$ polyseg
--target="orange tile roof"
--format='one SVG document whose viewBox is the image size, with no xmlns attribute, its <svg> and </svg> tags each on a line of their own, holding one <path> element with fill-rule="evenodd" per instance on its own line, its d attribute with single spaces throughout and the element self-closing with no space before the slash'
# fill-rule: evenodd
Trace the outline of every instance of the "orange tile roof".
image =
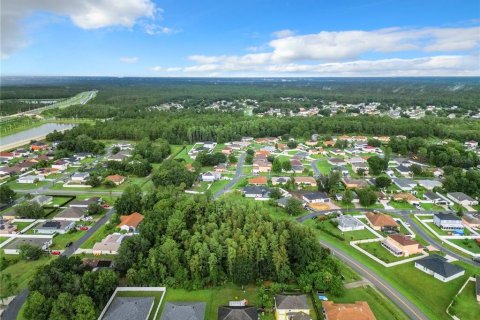
<svg viewBox="0 0 480 320">
<path fill-rule="evenodd" d="M 375 226 L 381 227 L 390 226 L 399 226 L 397 222 L 391 217 L 385 214 L 376 214 L 372 212 L 368 212 L 366 215 L 367 219 Z"/>
<path fill-rule="evenodd" d="M 419 243 L 418 242 L 413 240 L 410 238 L 400 234 L 396 234 L 388 236 L 391 238 L 391 239 L 403 246 L 410 245 L 419 245 Z"/>
<path fill-rule="evenodd" d="M 113 182 L 118 182 L 118 183 L 123 181 L 125 178 L 126 177 L 116 174 L 115 175 L 111 175 L 106 177 L 105 179 L 106 179 Z"/>
<path fill-rule="evenodd" d="M 259 177 L 255 177 L 248 180 L 249 184 L 253 184 L 260 185 L 260 184 L 265 185 L 267 184 L 267 177 L 265 176 L 257 176 Z"/>
<path fill-rule="evenodd" d="M 137 212 L 135 212 L 129 215 L 124 215 L 120 216 L 121 223 L 116 227 L 127 226 L 137 228 L 139 224 L 143 221 L 144 217 L 143 215 Z"/>
<path fill-rule="evenodd" d="M 335 303 L 331 301 L 323 301 L 322 305 L 325 311 L 326 319 L 331 320 L 376 320 L 374 315 L 367 302 L 363 301 L 357 301 L 354 303 L 349 303 L 345 304 Z"/>
<path fill-rule="evenodd" d="M 324 141 L 323 144 L 327 146 L 334 146 L 335 144 L 335 142 L 331 140 L 327 140 L 329 141 Z"/>
<path fill-rule="evenodd" d="M 259 150 L 254 154 L 257 156 L 259 155 L 268 156 L 272 153 L 266 150 Z"/>
</svg>

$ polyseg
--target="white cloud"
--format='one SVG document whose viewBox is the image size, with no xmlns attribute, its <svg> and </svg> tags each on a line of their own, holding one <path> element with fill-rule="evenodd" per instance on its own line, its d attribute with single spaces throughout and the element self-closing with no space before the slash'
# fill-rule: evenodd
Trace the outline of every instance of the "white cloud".
<svg viewBox="0 0 480 320">
<path fill-rule="evenodd" d="M 289 29 L 285 29 L 277 31 L 276 31 L 272 33 L 273 36 L 277 38 L 283 38 L 290 37 L 295 35 L 295 32 Z"/>
<path fill-rule="evenodd" d="M 167 67 L 167 68 L 159 66 L 154 66 L 150 68 L 151 71 L 160 72 L 175 72 L 182 71 L 182 68 L 178 67 Z"/>
<path fill-rule="evenodd" d="M 46 12 L 69 17 L 72 22 L 78 27 L 84 29 L 95 29 L 114 26 L 131 27 L 140 19 L 155 19 L 156 15 L 162 12 L 161 8 L 157 8 L 154 2 L 150 0 L 69 0 L 62 1 L 54 0 L 2 0 L 1 17 L 1 54 L 2 58 L 7 57 L 17 50 L 25 46 L 28 42 L 24 40 L 25 35 L 22 24 L 22 20 L 35 12 Z"/>
<path fill-rule="evenodd" d="M 180 32 L 179 31 L 179 30 L 151 23 L 149 23 L 144 25 L 145 32 L 150 35 L 157 35 L 161 34 L 168 35 L 176 33 Z"/>
<path fill-rule="evenodd" d="M 138 62 L 139 60 L 139 58 L 137 57 L 121 57 L 119 60 L 124 63 L 133 64 Z"/>
</svg>

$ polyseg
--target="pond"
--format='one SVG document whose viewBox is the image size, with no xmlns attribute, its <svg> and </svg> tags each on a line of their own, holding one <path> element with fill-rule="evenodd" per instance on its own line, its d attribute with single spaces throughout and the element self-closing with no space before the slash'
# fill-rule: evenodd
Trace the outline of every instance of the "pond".
<svg viewBox="0 0 480 320">
<path fill-rule="evenodd" d="M 61 131 L 72 128 L 76 125 L 72 124 L 48 123 L 47 123 L 40 126 L 29 129 L 4 137 L 0 138 L 0 145 L 3 146 L 22 141 L 30 140 L 44 136 L 54 131 L 54 130 Z"/>
</svg>

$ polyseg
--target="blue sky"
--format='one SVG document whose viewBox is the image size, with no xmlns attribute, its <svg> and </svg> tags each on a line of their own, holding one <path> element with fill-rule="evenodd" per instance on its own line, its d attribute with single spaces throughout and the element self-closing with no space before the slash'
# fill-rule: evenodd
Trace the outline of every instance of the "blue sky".
<svg viewBox="0 0 480 320">
<path fill-rule="evenodd" d="M 170 76 L 394 76 L 479 75 L 480 9 L 480 1 L 420 0 L 390 1 L 386 0 L 330 1 L 240 1 L 226 0 L 222 1 L 80 0 L 27 0 L 17 1 L 1 0 L 2 75 Z"/>
</svg>

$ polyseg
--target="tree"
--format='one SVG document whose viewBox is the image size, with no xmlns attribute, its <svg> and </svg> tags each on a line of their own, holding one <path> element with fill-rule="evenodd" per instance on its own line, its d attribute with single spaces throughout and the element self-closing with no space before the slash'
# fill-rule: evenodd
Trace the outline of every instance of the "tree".
<svg viewBox="0 0 480 320">
<path fill-rule="evenodd" d="M 391 179 L 387 176 L 383 175 L 378 177 L 375 179 L 375 185 L 379 188 L 386 188 L 391 185 Z"/>
<path fill-rule="evenodd" d="M 289 160 L 286 160 L 282 162 L 282 166 L 283 170 L 287 172 L 291 170 L 291 164 Z"/>
<path fill-rule="evenodd" d="M 271 199 L 279 199 L 283 196 L 282 195 L 281 191 L 277 188 L 273 188 L 271 191 L 270 196 Z"/>
<path fill-rule="evenodd" d="M 4 184 L 0 186 L 0 203 L 9 203 L 13 201 L 15 197 L 16 194 L 8 185 Z"/>
<path fill-rule="evenodd" d="M 381 158 L 377 156 L 371 156 L 367 161 L 369 165 L 370 171 L 372 174 L 377 175 L 388 168 L 388 161 L 385 159 Z"/>
<path fill-rule="evenodd" d="M 278 173 L 282 172 L 282 164 L 279 158 L 277 157 L 273 160 L 272 167 L 272 172 Z"/>
<path fill-rule="evenodd" d="M 236 156 L 232 153 L 228 156 L 228 159 L 229 163 L 237 163 L 238 160 Z"/>
<path fill-rule="evenodd" d="M 173 160 L 164 160 L 160 165 L 157 170 L 153 173 L 152 181 L 156 187 L 161 186 L 165 186 L 172 185 L 179 186 L 182 184 L 187 188 L 191 187 L 193 183 L 195 178 L 195 174 L 187 170 L 185 166 L 178 162 Z"/>
<path fill-rule="evenodd" d="M 121 151 L 120 147 L 116 146 L 114 146 L 113 148 L 112 146 L 111 153 L 114 155 Z"/>
<path fill-rule="evenodd" d="M 291 149 L 295 149 L 298 145 L 298 143 L 294 141 L 290 141 L 287 143 L 287 147 Z"/>
<path fill-rule="evenodd" d="M 3 299 L 13 295 L 18 286 L 17 282 L 13 279 L 12 278 L 11 274 L 5 272 L 0 274 L 0 289 L 1 287 L 0 293 L 0 297 L 3 303 Z"/>
<path fill-rule="evenodd" d="M 42 256 L 43 252 L 42 248 L 36 247 L 28 244 L 24 244 L 19 247 L 20 254 L 20 258 L 24 260 L 37 260 Z"/>
<path fill-rule="evenodd" d="M 26 319 L 35 320 L 47 320 L 49 317 L 51 307 L 50 302 L 46 299 L 44 295 L 37 291 L 33 291 L 29 295 L 25 305 L 24 316 Z"/>
<path fill-rule="evenodd" d="M 43 218 L 44 216 L 44 211 L 42 207 L 37 202 L 33 202 L 25 201 L 15 207 L 15 211 L 17 215 L 17 216 L 27 218 L 36 219 Z"/>
<path fill-rule="evenodd" d="M 87 179 L 86 183 L 92 187 L 94 188 L 100 186 L 101 184 L 101 179 L 97 176 L 91 176 Z"/>
<path fill-rule="evenodd" d="M 371 138 L 373 139 L 368 139 L 368 145 L 374 147 L 378 148 L 381 147 L 381 141 L 377 139 L 375 139 Z"/>
<path fill-rule="evenodd" d="M 352 203 L 353 197 L 353 193 L 350 189 L 346 189 L 343 194 L 342 197 L 342 204 L 349 205 Z"/>
<path fill-rule="evenodd" d="M 285 208 L 288 214 L 292 215 L 296 215 L 300 214 L 303 210 L 302 202 L 296 198 L 294 197 L 290 197 L 287 201 L 286 206 Z"/>
<path fill-rule="evenodd" d="M 247 154 L 245 158 L 245 163 L 249 165 L 251 165 L 253 162 L 253 155 L 249 154 Z"/>
<path fill-rule="evenodd" d="M 421 166 L 417 164 L 413 164 L 410 166 L 410 170 L 414 176 L 419 176 L 421 175 L 423 171 Z"/>
<path fill-rule="evenodd" d="M 341 178 L 341 174 L 339 171 L 333 170 L 327 175 L 320 175 L 317 180 L 318 189 L 319 191 L 323 191 L 328 193 L 332 193 L 336 191 L 338 187 Z"/>
<path fill-rule="evenodd" d="M 99 203 L 90 203 L 88 206 L 87 210 L 89 215 L 98 215 L 102 214 L 105 210 Z"/>
<path fill-rule="evenodd" d="M 53 301 L 52 308 L 50 315 L 49 320 L 65 320 L 74 319 L 74 308 L 72 303 L 73 297 L 69 292 L 63 292 L 58 295 L 57 299 Z"/>
<path fill-rule="evenodd" d="M 84 294 L 81 294 L 77 296 L 73 302 L 73 306 L 75 314 L 75 319 L 80 320 L 86 320 L 95 319 L 97 316 L 92 298 Z"/>
<path fill-rule="evenodd" d="M 359 198 L 359 201 L 362 206 L 370 206 L 375 204 L 377 200 L 377 197 L 375 193 L 371 190 L 367 188 L 363 188 L 365 189 L 360 189 L 356 190 L 357 194 Z"/>
<path fill-rule="evenodd" d="M 113 181 L 109 180 L 104 180 L 103 185 L 108 188 L 115 188 L 117 186 Z"/>
<path fill-rule="evenodd" d="M 121 196 L 116 200 L 115 205 L 116 210 L 118 214 L 126 214 L 128 215 L 134 212 L 141 212 L 142 206 L 142 191 L 138 185 L 129 185 L 125 190 Z"/>
<path fill-rule="evenodd" d="M 253 156 L 255 153 L 256 152 L 252 149 L 248 149 L 246 152 L 247 154 Z"/>
</svg>

